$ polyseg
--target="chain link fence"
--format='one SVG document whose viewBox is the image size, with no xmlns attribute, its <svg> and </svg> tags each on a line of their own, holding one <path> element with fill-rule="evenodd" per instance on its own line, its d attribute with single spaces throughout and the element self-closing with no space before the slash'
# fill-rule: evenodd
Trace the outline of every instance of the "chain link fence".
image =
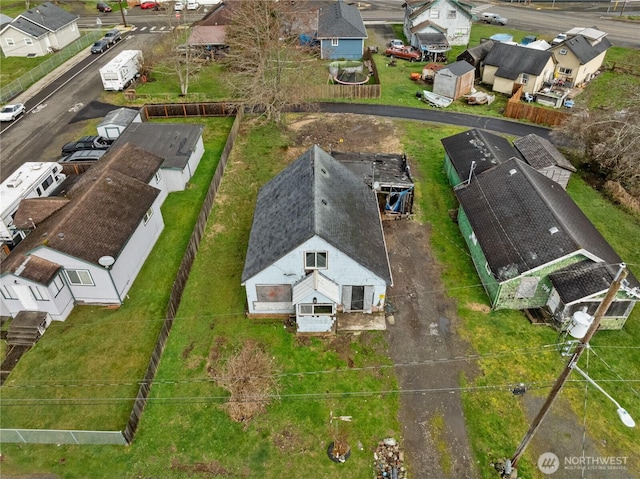
<svg viewBox="0 0 640 479">
<path fill-rule="evenodd" d="M 85 34 L 78 39 L 54 54 L 50 58 L 38 65 L 38 66 L 7 85 L 0 88 L 0 103 L 4 103 L 10 100 L 27 89 L 56 68 L 102 37 L 102 31 L 96 30 Z"/>
</svg>

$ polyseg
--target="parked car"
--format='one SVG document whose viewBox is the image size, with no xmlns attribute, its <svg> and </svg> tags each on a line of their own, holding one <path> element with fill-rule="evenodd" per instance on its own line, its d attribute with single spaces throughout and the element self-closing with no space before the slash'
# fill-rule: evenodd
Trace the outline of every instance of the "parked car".
<svg viewBox="0 0 640 479">
<path fill-rule="evenodd" d="M 568 35 L 565 33 L 560 33 L 551 41 L 551 45 L 555 45 L 563 42 L 566 40 Z"/>
<path fill-rule="evenodd" d="M 100 149 L 102 150 L 82 150 L 74 152 L 68 155 L 61 158 L 57 163 L 87 163 L 94 162 L 101 158 L 108 150 Z"/>
<path fill-rule="evenodd" d="M 398 39 L 392 39 L 389 43 L 389 45 L 388 46 L 392 48 L 399 48 L 404 47 L 404 43 L 402 40 Z"/>
<path fill-rule="evenodd" d="M 94 54 L 102 53 L 106 51 L 110 46 L 110 45 L 109 41 L 105 39 L 102 39 L 97 41 L 92 45 L 91 49 L 91 53 Z"/>
<path fill-rule="evenodd" d="M 421 52 L 411 46 L 405 46 L 401 47 L 395 48 L 390 48 L 386 49 L 385 53 L 388 57 L 392 58 L 400 58 L 408 60 L 412 62 L 421 60 L 422 56 Z"/>
<path fill-rule="evenodd" d="M 106 150 L 110 147 L 114 140 L 105 138 L 100 136 L 85 136 L 76 141 L 65 144 L 62 148 L 62 156 L 67 156 L 77 151 L 86 150 Z"/>
<path fill-rule="evenodd" d="M 98 2 L 97 5 L 97 10 L 104 13 L 112 12 L 112 8 L 110 6 L 103 2 Z"/>
<path fill-rule="evenodd" d="M 104 36 L 104 40 L 108 41 L 109 45 L 110 45 L 114 44 L 118 42 L 122 39 L 121 34 L 121 32 L 117 29 L 112 29 L 108 31 L 107 31 Z"/>
<path fill-rule="evenodd" d="M 174 8 L 175 11 L 181 11 L 184 9 L 184 5 L 182 1 L 179 1 L 175 3 Z"/>
<path fill-rule="evenodd" d="M 0 121 L 6 122 L 9 121 L 13 121 L 21 115 L 25 113 L 25 107 L 22 103 L 13 104 L 5 105 L 0 111 Z"/>
<path fill-rule="evenodd" d="M 159 6 L 158 2 L 152 1 L 144 1 L 140 4 L 140 8 L 143 9 L 157 9 L 160 7 Z"/>
<path fill-rule="evenodd" d="M 510 21 L 506 19 L 506 18 L 499 15 L 497 15 L 488 21 L 493 25 L 505 25 Z"/>
<path fill-rule="evenodd" d="M 187 0 L 187 2 L 186 6 L 187 10 L 197 10 L 199 7 L 200 6 L 198 2 L 191 0 Z"/>
</svg>

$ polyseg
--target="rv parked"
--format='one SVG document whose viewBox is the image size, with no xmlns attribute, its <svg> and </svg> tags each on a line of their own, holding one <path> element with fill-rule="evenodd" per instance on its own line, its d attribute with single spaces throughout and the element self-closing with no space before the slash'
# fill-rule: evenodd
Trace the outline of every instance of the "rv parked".
<svg viewBox="0 0 640 479">
<path fill-rule="evenodd" d="M 143 60 L 142 51 L 138 50 L 124 50 L 106 65 L 99 69 L 104 89 L 110 91 L 120 91 L 129 86 L 139 75 Z"/>
</svg>

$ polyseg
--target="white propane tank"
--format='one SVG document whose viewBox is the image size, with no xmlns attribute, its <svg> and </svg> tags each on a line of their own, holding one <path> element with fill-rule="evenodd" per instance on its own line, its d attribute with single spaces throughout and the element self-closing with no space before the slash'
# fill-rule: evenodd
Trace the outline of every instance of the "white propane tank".
<svg viewBox="0 0 640 479">
<path fill-rule="evenodd" d="M 569 325 L 567 328 L 567 332 L 573 337 L 577 339 L 582 339 L 585 335 L 594 319 L 594 318 L 584 311 L 580 310 L 574 313 L 571 320 Z"/>
</svg>

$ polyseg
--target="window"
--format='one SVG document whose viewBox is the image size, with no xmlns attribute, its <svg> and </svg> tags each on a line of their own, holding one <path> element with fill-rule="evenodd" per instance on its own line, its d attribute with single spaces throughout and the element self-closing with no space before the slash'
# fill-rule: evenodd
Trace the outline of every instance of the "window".
<svg viewBox="0 0 640 479">
<path fill-rule="evenodd" d="M 566 55 L 568 52 L 568 50 L 563 48 L 564 49 L 560 49 L 559 52 L 560 55 Z"/>
<path fill-rule="evenodd" d="M 10 285 L 3 285 L 0 289 L 1 294 L 4 299 L 14 299 L 12 300 L 18 299 L 13 289 Z"/>
<path fill-rule="evenodd" d="M 16 45 L 15 44 L 15 43 L 13 39 L 11 38 L 6 38 L 6 40 L 5 40 L 7 45 L 10 46 Z"/>
<path fill-rule="evenodd" d="M 331 41 L 331 46 L 335 47 L 339 45 L 339 41 L 338 38 L 332 38 Z"/>
<path fill-rule="evenodd" d="M 560 74 L 567 75 L 571 75 L 572 71 L 572 69 L 570 68 L 560 67 L 558 71 L 559 71 Z"/>
<path fill-rule="evenodd" d="M 33 296 L 36 300 L 37 301 L 48 301 L 48 298 L 45 297 L 37 286 L 29 286 L 29 288 Z"/>
<path fill-rule="evenodd" d="M 146 225 L 152 216 L 153 214 L 153 211 L 151 207 L 145 214 L 143 220 L 144 218 L 144 222 Z"/>
<path fill-rule="evenodd" d="M 94 285 L 92 278 L 88 270 L 65 270 L 65 273 L 70 284 L 75 285 Z"/>
<path fill-rule="evenodd" d="M 45 181 L 41 185 L 44 191 L 45 189 L 45 192 L 52 183 L 53 185 L 53 179 L 51 175 L 49 175 Z"/>
<path fill-rule="evenodd" d="M 162 178 L 162 175 L 160 170 L 158 170 L 155 174 L 155 176 L 156 184 L 160 182 Z"/>
<path fill-rule="evenodd" d="M 54 297 L 58 297 L 57 296 L 63 288 L 64 287 L 64 283 L 59 274 L 58 276 L 56 276 L 52 282 L 51 287 L 53 291 L 54 295 Z"/>
<path fill-rule="evenodd" d="M 447 18 L 450 19 L 455 19 L 457 18 L 457 14 L 456 10 L 449 10 L 447 13 Z"/>
<path fill-rule="evenodd" d="M 305 269 L 327 269 L 327 252 L 305 252 Z"/>
<path fill-rule="evenodd" d="M 30 38 L 25 38 L 24 41 L 25 45 L 32 45 L 33 43 L 32 39 Z"/>
<path fill-rule="evenodd" d="M 522 76 L 522 84 L 527 84 L 529 79 L 529 75 L 525 73 L 523 73 Z"/>
<path fill-rule="evenodd" d="M 440 12 L 437 10 L 430 10 L 430 18 L 433 19 L 438 19 L 440 16 Z"/>
<path fill-rule="evenodd" d="M 327 315 L 333 315 L 333 306 L 330 304 L 322 304 L 304 303 L 299 305 L 299 311 L 300 315 L 310 316 Z"/>
</svg>

